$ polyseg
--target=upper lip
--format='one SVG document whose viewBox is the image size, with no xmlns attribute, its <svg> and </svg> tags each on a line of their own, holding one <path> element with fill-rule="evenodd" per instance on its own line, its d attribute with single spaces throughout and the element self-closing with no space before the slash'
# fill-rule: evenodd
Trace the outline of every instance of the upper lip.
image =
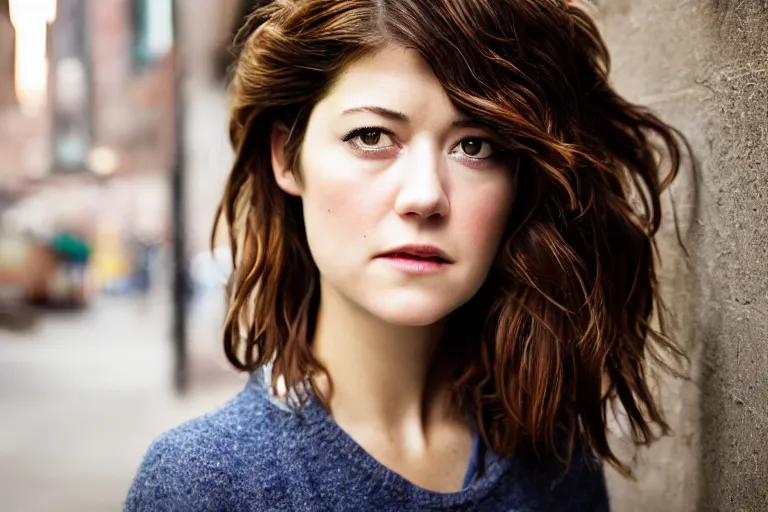
<svg viewBox="0 0 768 512">
<path fill-rule="evenodd" d="M 432 245 L 422 244 L 410 244 L 394 248 L 383 252 L 376 255 L 377 258 L 397 255 L 412 256 L 423 258 L 437 258 L 449 263 L 453 262 L 444 251 L 437 247 Z"/>
</svg>

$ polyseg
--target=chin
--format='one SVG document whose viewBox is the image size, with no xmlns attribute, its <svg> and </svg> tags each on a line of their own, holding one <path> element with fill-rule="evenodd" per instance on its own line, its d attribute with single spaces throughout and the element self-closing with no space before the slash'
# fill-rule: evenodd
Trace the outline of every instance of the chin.
<svg viewBox="0 0 768 512">
<path fill-rule="evenodd" d="M 404 300 L 397 298 L 381 298 L 368 309 L 371 314 L 379 318 L 388 324 L 406 327 L 421 327 L 435 324 L 444 319 L 462 304 L 455 304 L 435 298 L 424 298 L 420 300 L 413 298 L 409 300 Z"/>
</svg>

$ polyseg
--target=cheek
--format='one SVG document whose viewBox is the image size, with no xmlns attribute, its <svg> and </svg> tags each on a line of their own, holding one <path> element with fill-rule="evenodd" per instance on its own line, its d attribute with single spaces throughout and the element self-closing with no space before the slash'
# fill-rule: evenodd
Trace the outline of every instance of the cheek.
<svg viewBox="0 0 768 512">
<path fill-rule="evenodd" d="M 338 254 L 341 244 L 351 243 L 365 238 L 374 226 L 375 200 L 363 180 L 355 179 L 336 173 L 331 169 L 313 169 L 316 171 L 307 182 L 302 198 L 306 230 L 311 249 L 315 253 L 331 251 Z M 351 245 L 345 247 L 351 250 Z"/>
<path fill-rule="evenodd" d="M 357 193 L 349 187 L 329 186 L 315 191 L 307 196 L 304 202 L 305 206 L 305 221 L 308 225 L 321 230 L 331 230 L 336 231 L 338 236 L 347 237 L 357 234 L 362 235 L 368 224 L 365 213 Z"/>
<path fill-rule="evenodd" d="M 514 196 L 511 183 L 505 182 L 470 195 L 463 198 L 463 212 L 461 225 L 461 230 L 469 243 L 478 248 L 482 248 L 483 252 L 496 250 L 510 214 Z"/>
</svg>

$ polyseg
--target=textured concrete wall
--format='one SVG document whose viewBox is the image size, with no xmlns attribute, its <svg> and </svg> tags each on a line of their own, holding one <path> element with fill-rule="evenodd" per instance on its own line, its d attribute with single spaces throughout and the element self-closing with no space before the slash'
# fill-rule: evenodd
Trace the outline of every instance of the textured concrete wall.
<svg viewBox="0 0 768 512">
<path fill-rule="evenodd" d="M 676 318 L 673 333 L 692 355 L 691 381 L 665 379 L 660 387 L 674 436 L 636 454 L 637 482 L 630 482 L 609 473 L 613 507 L 617 511 L 768 511 L 768 0 L 601 0 L 597 17 L 614 58 L 614 84 L 629 99 L 649 106 L 670 123 L 681 129 L 692 143 L 699 166 L 698 176 L 686 170 L 675 184 L 672 195 L 678 213 L 681 234 L 691 258 L 686 259 L 676 242 L 672 223 L 668 221 L 661 236 L 663 294 Z"/>
</svg>

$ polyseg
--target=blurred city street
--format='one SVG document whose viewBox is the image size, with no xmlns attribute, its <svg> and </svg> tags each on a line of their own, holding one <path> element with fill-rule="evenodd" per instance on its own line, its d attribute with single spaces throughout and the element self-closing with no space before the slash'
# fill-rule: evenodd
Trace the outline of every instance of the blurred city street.
<svg viewBox="0 0 768 512">
<path fill-rule="evenodd" d="M 154 437 L 169 428 L 218 407 L 241 389 L 246 378 L 229 368 L 221 346 L 221 327 L 224 315 L 223 273 L 208 251 L 214 215 L 232 159 L 228 138 L 228 105 L 225 70 L 233 58 L 228 49 L 234 33 L 256 0 L 0 0 L 0 419 L 0 512 L 119 511 L 142 457 Z M 174 368 L 186 367 L 186 392 L 176 394 Z M 175 346 L 185 346 L 186 357 L 178 357 Z M 173 325 L 186 325 L 186 333 Z"/>
<path fill-rule="evenodd" d="M 242 387 L 243 378 L 225 367 L 219 340 L 203 329 L 193 327 L 198 324 L 217 324 L 205 318 L 205 308 L 200 308 L 191 323 L 191 387 L 186 397 L 176 397 L 172 390 L 172 358 L 170 328 L 170 303 L 161 291 L 144 299 L 99 297 L 90 308 L 81 312 L 46 312 L 35 329 L 24 333 L 0 331 L 0 448 L 0 510 L 6 512 L 119 510 L 142 455 L 153 438 L 162 431 L 209 410 L 226 401 Z"/>
</svg>

